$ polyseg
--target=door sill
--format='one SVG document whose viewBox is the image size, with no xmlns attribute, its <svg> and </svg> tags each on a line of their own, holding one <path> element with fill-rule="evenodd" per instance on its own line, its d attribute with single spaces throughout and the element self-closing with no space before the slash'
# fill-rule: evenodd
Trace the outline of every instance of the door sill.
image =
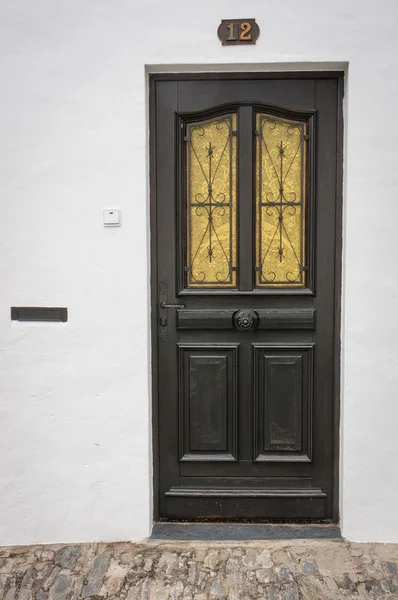
<svg viewBox="0 0 398 600">
<path fill-rule="evenodd" d="M 149 541 L 240 541 L 272 540 L 286 540 L 305 539 L 342 541 L 340 527 L 335 524 L 272 524 L 250 523 L 190 523 L 158 522 L 153 524 L 153 529 Z"/>
</svg>

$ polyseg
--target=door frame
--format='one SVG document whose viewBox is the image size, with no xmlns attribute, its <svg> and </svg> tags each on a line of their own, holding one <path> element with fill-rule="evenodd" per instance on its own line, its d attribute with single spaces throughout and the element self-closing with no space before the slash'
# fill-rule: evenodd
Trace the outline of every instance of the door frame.
<svg viewBox="0 0 398 600">
<path fill-rule="evenodd" d="M 163 81 L 213 80 L 282 79 L 336 79 L 338 84 L 336 175 L 335 263 L 334 274 L 334 325 L 333 348 L 333 511 L 332 523 L 340 523 L 340 435 L 341 393 L 341 305 L 342 283 L 343 182 L 344 133 L 343 108 L 345 74 L 343 70 L 330 71 L 228 72 L 149 73 L 149 183 L 150 205 L 150 280 L 151 336 L 151 389 L 152 411 L 152 455 L 153 477 L 153 522 L 159 521 L 159 417 L 158 404 L 159 400 L 158 379 L 158 335 L 157 242 L 156 147 L 155 141 L 156 113 L 156 82 Z"/>
</svg>

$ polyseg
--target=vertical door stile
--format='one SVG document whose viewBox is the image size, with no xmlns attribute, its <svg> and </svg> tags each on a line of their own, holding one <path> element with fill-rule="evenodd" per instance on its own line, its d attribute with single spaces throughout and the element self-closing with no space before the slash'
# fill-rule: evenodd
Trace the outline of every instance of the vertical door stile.
<svg viewBox="0 0 398 600">
<path fill-rule="evenodd" d="M 253 110 L 251 106 L 243 106 L 239 108 L 238 125 L 238 239 L 239 291 L 252 291 L 253 287 L 253 245 L 251 241 L 253 238 L 253 153 Z"/>
<path fill-rule="evenodd" d="M 168 488 L 170 479 L 177 482 L 179 474 L 178 464 L 175 458 L 178 447 L 178 434 L 175 424 L 178 418 L 178 408 L 177 404 L 167 405 L 167 399 L 171 396 L 177 397 L 178 384 L 177 363 L 177 348 L 175 342 L 175 326 L 176 318 L 175 311 L 161 311 L 159 304 L 174 298 L 176 288 L 175 269 L 170 269 L 170 264 L 175 264 L 176 258 L 175 214 L 176 183 L 175 178 L 175 128 L 174 115 L 178 105 L 178 89 L 177 82 L 163 82 L 157 92 L 162 99 L 156 106 L 157 140 L 156 162 L 157 178 L 157 198 L 166 197 L 168 202 L 157 202 L 157 223 L 163 225 L 157 227 L 158 305 L 157 317 L 159 372 L 158 386 L 159 400 L 159 420 L 169 433 L 159 439 L 159 456 L 164 467 L 160 470 L 159 487 L 161 494 Z M 166 318 L 166 327 L 159 321 L 162 316 Z M 162 502 L 162 510 L 166 510 L 164 495 Z M 170 230 L 174 235 L 169 235 Z"/>
</svg>

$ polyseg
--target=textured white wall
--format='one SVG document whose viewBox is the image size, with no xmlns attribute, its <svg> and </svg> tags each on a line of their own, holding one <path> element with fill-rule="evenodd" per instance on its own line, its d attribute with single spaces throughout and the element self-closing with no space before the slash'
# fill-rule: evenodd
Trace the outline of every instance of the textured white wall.
<svg viewBox="0 0 398 600">
<path fill-rule="evenodd" d="M 342 522 L 344 535 L 353 540 L 398 541 L 398 482 L 397 387 L 398 371 L 396 299 L 398 293 L 396 227 L 398 215 L 397 122 L 395 117 L 398 88 L 397 4 L 391 0 L 287 0 L 271 3 L 260 0 L 204 0 L 195 7 L 185 0 L 34 0 L 3 0 L 0 5 L 1 120 L 0 147 L 1 214 L 0 223 L 0 424 L 0 544 L 97 540 L 140 539 L 149 534 L 151 518 L 150 386 L 149 382 L 147 104 L 145 65 L 229 65 L 230 71 L 251 63 L 251 69 L 298 68 L 292 63 L 349 63 L 346 115 L 344 240 L 342 451 Z M 262 31 L 256 46 L 223 48 L 215 35 L 221 17 L 256 17 Z M 68 324 L 32 325 L 10 322 L 10 305 L 68 305 Z M 102 208 L 121 207 L 123 220 L 122 228 L 106 229 L 102 226 Z"/>
</svg>

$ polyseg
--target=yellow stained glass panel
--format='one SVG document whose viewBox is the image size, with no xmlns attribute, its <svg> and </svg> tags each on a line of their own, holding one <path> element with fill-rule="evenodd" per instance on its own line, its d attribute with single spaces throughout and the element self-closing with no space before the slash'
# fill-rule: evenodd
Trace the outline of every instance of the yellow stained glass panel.
<svg viewBox="0 0 398 600">
<path fill-rule="evenodd" d="M 236 199 L 236 134 L 236 114 L 230 114 L 205 122 L 195 123 L 187 125 L 187 157 L 186 184 L 187 188 L 186 283 L 188 287 L 198 288 L 203 287 L 236 287 L 237 282 L 236 259 L 237 248 Z"/>
<path fill-rule="evenodd" d="M 305 188 L 306 156 L 306 124 L 281 119 L 265 114 L 258 114 L 256 118 L 257 139 L 256 166 L 257 193 L 256 200 L 256 287 L 305 287 L 306 266 L 305 261 L 305 236 L 306 192 Z"/>
</svg>

